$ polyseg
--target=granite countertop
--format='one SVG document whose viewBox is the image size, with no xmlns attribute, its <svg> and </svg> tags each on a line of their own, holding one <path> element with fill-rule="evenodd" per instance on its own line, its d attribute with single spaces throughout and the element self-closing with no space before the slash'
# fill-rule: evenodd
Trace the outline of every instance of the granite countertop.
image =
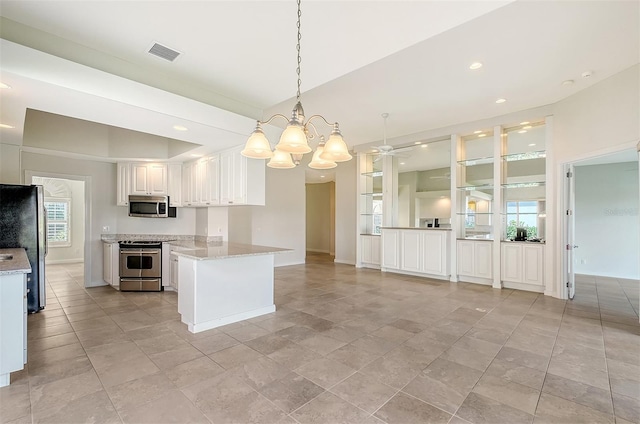
<svg viewBox="0 0 640 424">
<path fill-rule="evenodd" d="M 0 255 L 11 255 L 14 257 L 9 260 L 0 260 L 0 275 L 18 274 L 31 273 L 32 270 L 24 248 L 10 248 L 8 249 L 0 249 Z"/>
<path fill-rule="evenodd" d="M 225 242 L 210 242 L 208 243 L 196 241 L 175 241 L 170 243 L 172 254 L 198 260 L 217 259 L 222 259 L 234 257 L 249 256 L 283 253 L 292 250 L 274 247 Z"/>
</svg>

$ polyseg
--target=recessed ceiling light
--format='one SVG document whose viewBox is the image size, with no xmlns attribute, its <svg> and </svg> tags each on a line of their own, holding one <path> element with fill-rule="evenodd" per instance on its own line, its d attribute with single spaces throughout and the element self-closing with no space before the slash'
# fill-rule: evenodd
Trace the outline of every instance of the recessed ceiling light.
<svg viewBox="0 0 640 424">
<path fill-rule="evenodd" d="M 569 86 L 574 84 L 574 80 L 568 79 L 570 80 L 566 80 L 562 82 L 562 85 L 565 86 Z"/>
<path fill-rule="evenodd" d="M 174 129 L 178 131 L 188 131 L 188 128 L 184 126 L 180 125 L 174 125 L 173 128 Z"/>
<path fill-rule="evenodd" d="M 405 162 L 400 162 L 400 165 L 405 165 Z"/>
<path fill-rule="evenodd" d="M 523 121 L 525 122 L 521 122 L 520 125 L 527 125 L 531 123 L 528 121 Z"/>
<path fill-rule="evenodd" d="M 0 128 L 11 129 L 12 129 L 16 127 L 6 124 L 0 124 Z"/>
<path fill-rule="evenodd" d="M 592 76 L 593 74 L 593 72 L 589 70 L 588 70 L 584 72 L 580 75 L 584 78 L 588 78 Z"/>
<path fill-rule="evenodd" d="M 525 129 L 518 131 L 518 133 L 522 134 L 527 132 L 527 130 L 523 130 Z"/>
<path fill-rule="evenodd" d="M 12 87 L 7 84 L 3 83 L 0 82 L 0 89 L 9 89 Z"/>
<path fill-rule="evenodd" d="M 321 175 L 320 178 L 325 178 L 325 176 L 323 175 Z"/>
<path fill-rule="evenodd" d="M 533 127 L 530 125 L 526 125 L 521 128 L 523 129 L 530 129 Z"/>
<path fill-rule="evenodd" d="M 421 144 L 421 148 L 426 148 L 429 146 L 427 144 L 423 144 L 422 146 Z"/>
<path fill-rule="evenodd" d="M 480 62 L 473 62 L 469 67 L 469 69 L 474 70 L 481 68 L 484 65 Z"/>
<path fill-rule="evenodd" d="M 532 147 L 536 145 L 536 143 L 531 143 L 527 145 L 530 147 Z"/>
<path fill-rule="evenodd" d="M 478 131 L 474 131 L 474 134 L 479 134 L 483 132 L 480 130 L 476 130 Z"/>
<path fill-rule="evenodd" d="M 421 145 L 423 143 L 421 142 L 416 142 L 413 144 L 417 145 Z"/>
<path fill-rule="evenodd" d="M 375 149 L 370 152 L 374 153 L 378 153 L 378 150 L 375 150 Z"/>
<path fill-rule="evenodd" d="M 479 137 L 486 137 L 486 135 L 488 134 L 482 133 L 477 136 Z"/>
<path fill-rule="evenodd" d="M 502 98 L 500 98 L 496 100 L 495 103 L 500 104 L 506 102 L 506 99 Z"/>
</svg>

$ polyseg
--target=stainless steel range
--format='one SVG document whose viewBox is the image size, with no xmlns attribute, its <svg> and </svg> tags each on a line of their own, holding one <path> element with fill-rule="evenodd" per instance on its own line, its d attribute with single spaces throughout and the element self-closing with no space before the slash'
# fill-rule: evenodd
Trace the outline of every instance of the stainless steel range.
<svg viewBox="0 0 640 424">
<path fill-rule="evenodd" d="M 126 241 L 119 241 L 120 253 L 119 267 L 120 273 L 120 291 L 162 291 L 162 284 L 161 280 L 162 270 L 161 262 L 162 254 L 162 242 L 158 241 L 153 241 L 130 240 Z"/>
</svg>

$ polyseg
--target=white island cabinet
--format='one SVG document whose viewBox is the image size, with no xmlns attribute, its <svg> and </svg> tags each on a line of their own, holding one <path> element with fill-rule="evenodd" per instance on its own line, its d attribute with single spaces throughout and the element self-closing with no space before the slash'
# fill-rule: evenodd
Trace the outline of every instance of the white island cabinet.
<svg viewBox="0 0 640 424">
<path fill-rule="evenodd" d="M 195 333 L 266 314 L 275 311 L 274 294 L 274 255 L 288 249 L 223 242 L 204 244 L 191 242 L 192 246 L 176 244 L 171 254 L 178 256 L 178 278 L 179 282 L 178 301 L 178 309 L 183 323 L 187 324 L 189 331 Z"/>
<path fill-rule="evenodd" d="M 382 228 L 382 271 L 388 271 L 420 276 L 442 279 L 449 279 L 450 275 L 449 259 L 450 231 L 446 229 L 441 230 L 428 228 Z"/>
<path fill-rule="evenodd" d="M 27 296 L 26 275 L 32 271 L 25 250 L 21 249 L 0 249 L 0 387 L 10 385 L 10 373 L 23 369 L 27 358 Z"/>
<path fill-rule="evenodd" d="M 457 241 L 457 269 L 459 281 L 476 283 L 488 285 L 492 285 L 493 271 L 493 256 L 492 251 L 493 241 L 488 239 L 472 240 L 463 240 L 461 239 Z"/>
</svg>

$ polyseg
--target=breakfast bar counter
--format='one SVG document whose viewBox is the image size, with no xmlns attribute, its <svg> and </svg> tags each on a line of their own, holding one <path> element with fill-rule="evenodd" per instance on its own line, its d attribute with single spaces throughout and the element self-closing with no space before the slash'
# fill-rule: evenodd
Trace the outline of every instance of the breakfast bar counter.
<svg viewBox="0 0 640 424">
<path fill-rule="evenodd" d="M 13 248 L 9 249 L 0 249 L 0 387 L 10 385 L 10 373 L 23 369 L 26 362 L 26 322 L 27 306 L 26 302 L 27 287 L 26 282 L 27 274 L 32 271 L 27 255 L 23 248 Z"/>
<path fill-rule="evenodd" d="M 281 248 L 223 242 L 204 243 L 200 242 L 183 241 L 171 242 L 172 254 L 178 257 L 178 270 L 180 285 L 178 293 L 178 309 L 183 323 L 187 324 L 189 331 L 195 333 L 266 314 L 275 311 L 274 294 L 274 255 L 289 250 Z"/>
</svg>

